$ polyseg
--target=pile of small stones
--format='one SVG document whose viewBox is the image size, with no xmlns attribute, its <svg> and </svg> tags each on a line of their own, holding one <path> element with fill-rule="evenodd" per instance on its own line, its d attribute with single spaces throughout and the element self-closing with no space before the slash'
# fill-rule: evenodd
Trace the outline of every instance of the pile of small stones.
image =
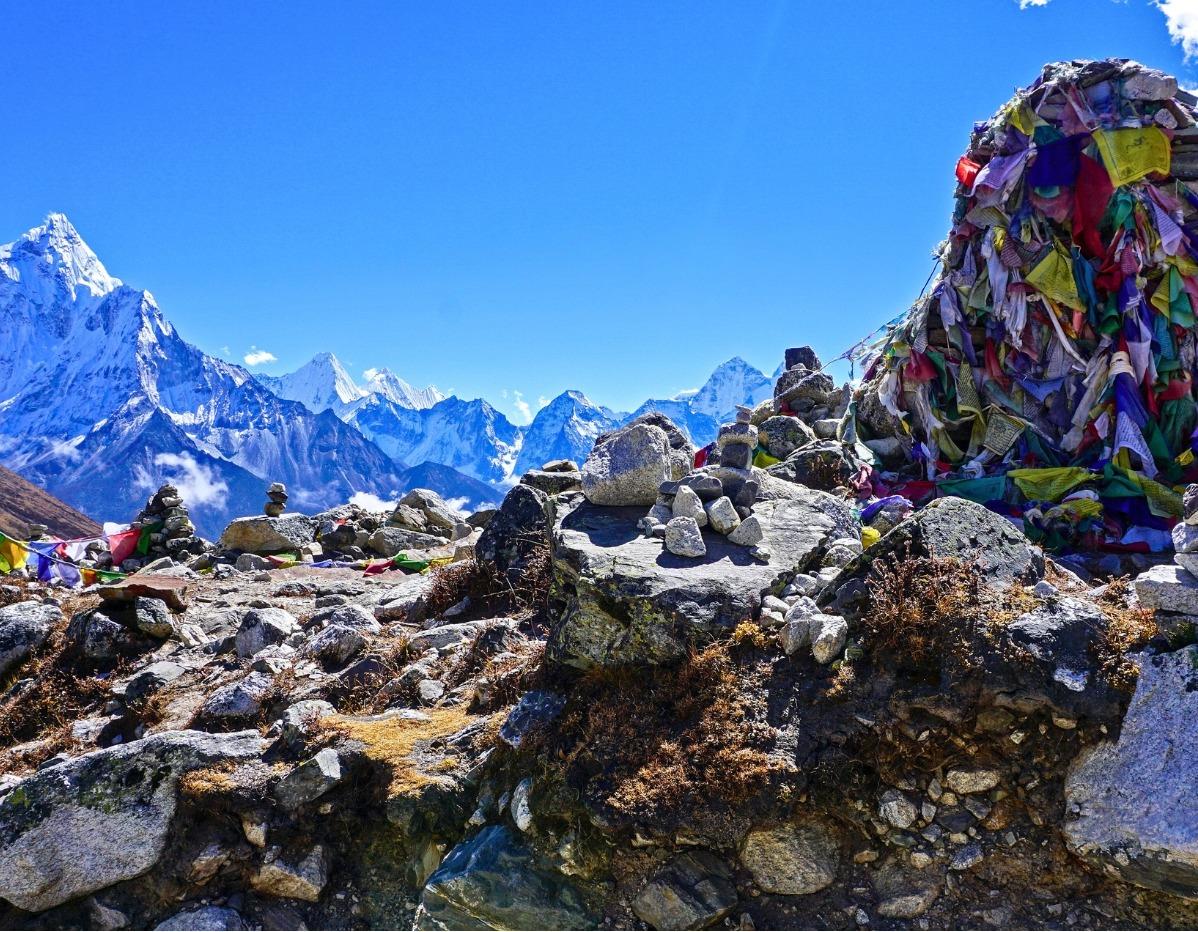
<svg viewBox="0 0 1198 932">
<path fill-rule="evenodd" d="M 188 554 L 202 554 L 208 551 L 210 545 L 197 535 L 187 508 L 180 495 L 178 488 L 171 484 L 164 484 L 151 497 L 131 525 L 132 528 L 152 528 L 148 551 L 141 559 L 145 564 L 165 556 L 181 560 Z"/>
<path fill-rule="evenodd" d="M 638 523 L 638 528 L 648 536 L 663 539 L 667 550 L 680 557 L 698 558 L 707 554 L 700 528 L 709 527 L 735 544 L 748 547 L 755 558 L 768 562 L 769 553 L 762 545 L 764 531 L 759 520 L 751 511 L 759 490 L 759 484 L 753 476 L 751 462 L 759 431 L 750 422 L 752 409 L 738 405 L 736 422 L 721 426 L 714 446 L 705 465 L 679 480 L 669 480 L 661 484 L 657 501 L 646 516 Z"/>
</svg>

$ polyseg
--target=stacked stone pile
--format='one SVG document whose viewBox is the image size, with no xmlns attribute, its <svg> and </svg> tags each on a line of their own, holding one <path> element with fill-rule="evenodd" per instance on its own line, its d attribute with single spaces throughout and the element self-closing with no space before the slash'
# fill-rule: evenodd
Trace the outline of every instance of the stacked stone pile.
<svg viewBox="0 0 1198 932">
<path fill-rule="evenodd" d="M 267 490 L 268 501 L 264 506 L 264 513 L 269 517 L 280 517 L 285 509 L 288 496 L 284 483 L 274 481 Z"/>
<path fill-rule="evenodd" d="M 166 556 L 181 561 L 192 555 L 202 555 L 210 549 L 210 545 L 196 534 L 196 530 L 191 521 L 188 510 L 176 486 L 167 483 L 157 490 L 131 524 L 132 528 L 150 529 L 148 551 L 141 557 L 145 565 Z"/>
<path fill-rule="evenodd" d="M 1141 605 L 1153 609 L 1156 613 L 1158 623 L 1167 633 L 1198 624 L 1198 484 L 1190 484 L 1182 497 L 1183 518 L 1171 529 L 1174 548 L 1173 563 L 1156 565 L 1135 578 L 1135 588 Z"/>
</svg>

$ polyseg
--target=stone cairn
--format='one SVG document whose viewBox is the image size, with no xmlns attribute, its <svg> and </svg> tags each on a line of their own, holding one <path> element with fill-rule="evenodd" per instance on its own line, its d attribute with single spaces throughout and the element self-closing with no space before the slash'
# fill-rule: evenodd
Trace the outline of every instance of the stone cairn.
<svg viewBox="0 0 1198 932">
<path fill-rule="evenodd" d="M 198 554 L 206 552 L 207 544 L 196 535 L 196 530 L 190 519 L 189 512 L 176 487 L 171 484 L 164 484 L 153 495 L 131 525 L 134 528 L 151 528 L 148 551 L 142 559 L 147 563 L 165 556 L 177 558 L 186 553 Z"/>
<path fill-rule="evenodd" d="M 266 516 L 274 518 L 280 517 L 285 509 L 288 496 L 284 483 L 274 481 L 269 487 L 266 494 L 268 499 L 264 506 L 264 512 Z"/>
<path fill-rule="evenodd" d="M 666 550 L 678 556 L 696 558 L 707 554 L 700 528 L 708 527 L 727 538 L 731 543 L 747 547 L 755 558 L 768 562 L 769 552 L 761 543 L 764 537 L 762 525 L 752 510 L 759 488 L 751 467 L 753 452 L 758 440 L 758 429 L 750 423 L 752 409 L 738 405 L 736 422 L 721 426 L 714 446 L 705 465 L 680 479 L 663 482 L 660 486 L 658 500 L 637 526 L 648 536 L 664 539 Z"/>
</svg>

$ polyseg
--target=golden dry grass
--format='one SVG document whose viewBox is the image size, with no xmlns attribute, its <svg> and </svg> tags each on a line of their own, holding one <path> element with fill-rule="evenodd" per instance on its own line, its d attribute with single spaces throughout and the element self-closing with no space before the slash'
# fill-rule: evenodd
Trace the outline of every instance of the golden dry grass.
<svg viewBox="0 0 1198 932">
<path fill-rule="evenodd" d="M 383 718 L 357 719 L 340 715 L 323 718 L 316 728 L 325 737 L 338 737 L 360 743 L 367 759 L 385 768 L 389 776 L 389 795 L 403 795 L 418 791 L 425 786 L 439 781 L 437 772 L 453 768 L 457 763 L 449 756 L 430 760 L 426 767 L 419 752 L 421 747 L 460 732 L 475 720 L 460 705 L 427 710 L 427 720 L 414 720 L 396 716 Z"/>
</svg>

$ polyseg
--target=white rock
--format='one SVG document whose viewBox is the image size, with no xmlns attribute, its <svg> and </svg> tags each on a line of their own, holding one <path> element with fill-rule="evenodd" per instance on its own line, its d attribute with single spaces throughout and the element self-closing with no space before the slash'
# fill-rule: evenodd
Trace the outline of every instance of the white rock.
<svg viewBox="0 0 1198 932">
<path fill-rule="evenodd" d="M 741 546 L 753 546 L 761 542 L 764 538 L 764 531 L 759 520 L 756 515 L 751 515 L 745 519 L 731 532 L 727 535 L 728 541 Z"/>
<path fill-rule="evenodd" d="M 848 626 L 844 618 L 834 615 L 818 614 L 811 619 L 812 654 L 819 664 L 827 664 L 837 659 L 843 650 L 847 640 Z"/>
<path fill-rule="evenodd" d="M 667 523 L 665 531 L 665 546 L 672 553 L 678 556 L 695 558 L 706 555 L 706 546 L 704 542 L 698 525 L 693 518 L 685 517 L 676 517 Z"/>
<path fill-rule="evenodd" d="M 700 499 L 693 489 L 685 485 L 679 487 L 674 499 L 672 510 L 672 517 L 692 518 L 699 527 L 707 526 L 708 520 L 706 512 Z"/>
<path fill-rule="evenodd" d="M 721 496 L 706 505 L 706 514 L 712 528 L 720 534 L 728 535 L 742 522 L 731 499 L 726 496 Z"/>
<path fill-rule="evenodd" d="M 1198 578 L 1186 570 L 1174 564 L 1163 564 L 1151 568 L 1135 578 L 1134 585 L 1140 604 L 1151 609 L 1198 615 Z"/>
</svg>

